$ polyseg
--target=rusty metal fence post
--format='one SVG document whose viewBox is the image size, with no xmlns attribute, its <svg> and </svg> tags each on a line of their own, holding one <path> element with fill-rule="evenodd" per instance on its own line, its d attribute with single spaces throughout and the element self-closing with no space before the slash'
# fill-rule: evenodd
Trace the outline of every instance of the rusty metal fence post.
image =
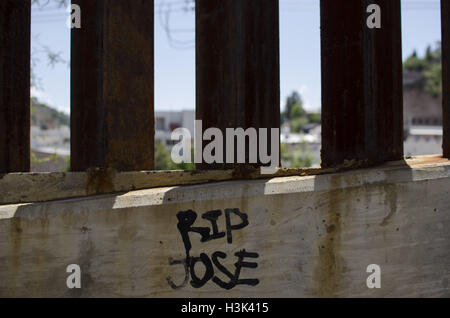
<svg viewBox="0 0 450 318">
<path fill-rule="evenodd" d="M 81 6 L 81 29 L 72 28 L 71 73 L 71 171 L 83 171 L 91 167 L 112 168 L 122 171 L 137 170 L 150 170 L 154 168 L 154 16 L 154 1 L 104 0 L 73 0 L 72 3 Z"/>
<path fill-rule="evenodd" d="M 346 160 L 360 160 L 368 165 L 394 160 L 403 159 L 403 120 L 401 26 L 401 13 L 400 0 L 347 0 L 343 1 L 329 0 L 321 0 L 322 89 L 322 167 L 338 166 Z M 369 28 L 367 21 L 372 12 L 368 7 L 372 4 L 378 5 L 381 13 L 381 28 Z"/>
<path fill-rule="evenodd" d="M 450 158 L 450 71 L 449 67 L 450 57 L 450 0 L 441 0 L 441 5 L 442 39 L 442 78 L 443 110 L 443 154 L 445 158 Z"/>
<path fill-rule="evenodd" d="M 269 128 L 280 128 L 279 55 L 279 5 L 278 0 L 196 0 L 196 120 L 202 120 L 202 131 L 215 126 L 222 131 L 225 137 L 225 128 Z M 236 164 L 204 164 L 197 164 L 198 169 L 229 168 L 236 167 Z M 248 164 L 248 148 L 245 157 Z M 223 152 L 225 162 L 226 148 Z"/>
<path fill-rule="evenodd" d="M 30 172 L 30 45 L 31 15 L 31 0 L 0 0 L 0 82 L 1 86 L 0 93 L 0 173 L 17 172 Z"/>
</svg>

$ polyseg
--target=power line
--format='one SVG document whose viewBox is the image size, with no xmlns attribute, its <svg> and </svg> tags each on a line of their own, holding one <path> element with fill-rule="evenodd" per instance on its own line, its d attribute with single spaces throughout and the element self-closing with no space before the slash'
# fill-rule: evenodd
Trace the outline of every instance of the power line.
<svg viewBox="0 0 450 318">
<path fill-rule="evenodd" d="M 173 48 L 178 50 L 191 49 L 195 47 L 195 40 L 181 40 L 174 38 L 172 34 L 173 32 L 170 27 L 170 17 L 173 12 L 176 12 L 172 8 L 173 2 L 165 2 L 165 0 L 161 0 L 159 4 L 158 20 L 160 25 L 165 32 L 168 40 L 169 45 Z M 185 32 L 189 32 L 189 29 L 178 29 L 176 33 Z M 185 5 L 189 5 L 189 4 L 193 5 L 194 1 L 187 0 L 189 1 L 184 1 Z M 184 7 L 185 10 L 193 11 L 194 7 Z"/>
</svg>

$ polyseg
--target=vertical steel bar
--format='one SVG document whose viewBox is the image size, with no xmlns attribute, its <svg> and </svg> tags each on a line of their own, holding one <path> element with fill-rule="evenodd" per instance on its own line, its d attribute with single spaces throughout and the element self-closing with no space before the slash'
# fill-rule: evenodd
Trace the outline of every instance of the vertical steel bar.
<svg viewBox="0 0 450 318">
<path fill-rule="evenodd" d="M 30 172 L 30 52 L 31 6 L 30 0 L 1 0 L 0 5 L 0 121 L 0 173 L 17 172 Z"/>
<path fill-rule="evenodd" d="M 450 71 L 449 67 L 450 57 L 450 1 L 446 0 L 441 0 L 441 7 L 442 39 L 442 78 L 443 108 L 443 154 L 445 158 L 450 158 Z"/>
<path fill-rule="evenodd" d="M 370 165 L 403 158 L 402 72 L 401 29 L 401 13 L 400 0 L 349 0 L 343 1 L 321 0 L 322 87 L 322 167 L 338 166 L 347 160 L 358 160 Z M 369 28 L 367 21 L 373 11 L 367 9 L 372 3 L 380 7 L 381 28 Z"/>
<path fill-rule="evenodd" d="M 280 128 L 279 59 L 279 5 L 278 0 L 196 0 L 196 120 L 202 120 L 203 131 L 212 127 L 219 128 L 225 137 L 225 128 L 267 128 L 269 132 L 271 128 Z M 228 168 L 236 167 L 236 164 L 203 164 L 196 165 L 199 169 Z M 248 144 L 245 155 L 246 163 L 249 163 Z M 227 149 L 224 149 L 224 163 Z M 259 161 L 254 165 L 260 165 Z M 270 133 L 268 138 L 270 144 Z"/>
<path fill-rule="evenodd" d="M 137 170 L 151 170 L 154 166 L 154 27 L 154 1 L 102 0 L 73 0 L 72 3 L 81 6 L 81 29 L 72 28 L 71 76 L 71 171 L 83 171 L 93 167 L 112 168 L 122 171 Z"/>
</svg>

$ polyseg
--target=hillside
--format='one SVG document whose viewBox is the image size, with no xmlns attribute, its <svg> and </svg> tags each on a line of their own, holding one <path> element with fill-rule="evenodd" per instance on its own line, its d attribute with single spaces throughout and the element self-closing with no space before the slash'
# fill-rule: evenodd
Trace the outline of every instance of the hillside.
<svg viewBox="0 0 450 318">
<path fill-rule="evenodd" d="M 33 97 L 31 99 L 31 126 L 37 126 L 43 129 L 54 129 L 63 126 L 70 126 L 70 119 L 69 115 L 58 111 L 54 109 L 43 103 L 39 102 L 37 98 Z"/>
</svg>

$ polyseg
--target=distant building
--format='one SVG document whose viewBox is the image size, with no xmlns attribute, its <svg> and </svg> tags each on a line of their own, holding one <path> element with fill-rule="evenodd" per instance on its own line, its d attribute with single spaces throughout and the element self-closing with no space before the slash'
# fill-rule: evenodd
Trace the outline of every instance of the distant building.
<svg viewBox="0 0 450 318">
<path fill-rule="evenodd" d="M 436 154 L 442 154 L 442 96 L 434 97 L 415 87 L 421 78 L 417 73 L 411 72 L 404 72 L 404 105 L 403 109 L 404 121 L 404 152 L 405 156 L 410 156 Z"/>
<path fill-rule="evenodd" d="M 49 129 L 44 128 L 36 126 L 31 126 L 31 135 L 30 144 L 32 149 L 38 152 L 50 154 L 57 154 L 61 156 L 70 156 L 70 128 L 67 126 L 59 126 L 55 128 Z"/>
<path fill-rule="evenodd" d="M 412 126 L 442 126 L 442 97 L 433 97 L 430 95 L 419 90 L 413 89 L 405 89 L 404 94 L 404 106 L 403 111 L 405 128 L 408 128 Z"/>
<path fill-rule="evenodd" d="M 428 155 L 434 154 L 438 154 L 442 153 L 442 137 L 443 133 L 442 126 L 410 126 L 404 142 L 404 148 L 405 156 Z"/>
<path fill-rule="evenodd" d="M 171 148 L 173 144 L 177 143 L 177 141 L 171 141 L 171 134 L 175 129 L 180 127 L 188 129 L 190 133 L 192 138 L 194 138 L 194 134 L 195 110 L 184 110 L 182 111 L 155 111 L 155 140 L 160 141 L 169 149 Z"/>
<path fill-rule="evenodd" d="M 308 125 L 306 132 L 296 133 L 291 133 L 290 130 L 289 125 L 283 125 L 281 128 L 280 143 L 287 145 L 290 150 L 294 150 L 299 149 L 300 144 L 305 146 L 304 150 L 310 153 L 314 156 L 314 162 L 320 162 L 321 142 L 321 125 L 317 124 Z"/>
<path fill-rule="evenodd" d="M 31 172 L 45 172 L 66 171 L 68 167 L 68 158 L 70 155 L 70 129 L 67 125 L 59 126 L 39 126 L 31 126 L 31 136 L 30 140 L 31 150 Z"/>
</svg>

